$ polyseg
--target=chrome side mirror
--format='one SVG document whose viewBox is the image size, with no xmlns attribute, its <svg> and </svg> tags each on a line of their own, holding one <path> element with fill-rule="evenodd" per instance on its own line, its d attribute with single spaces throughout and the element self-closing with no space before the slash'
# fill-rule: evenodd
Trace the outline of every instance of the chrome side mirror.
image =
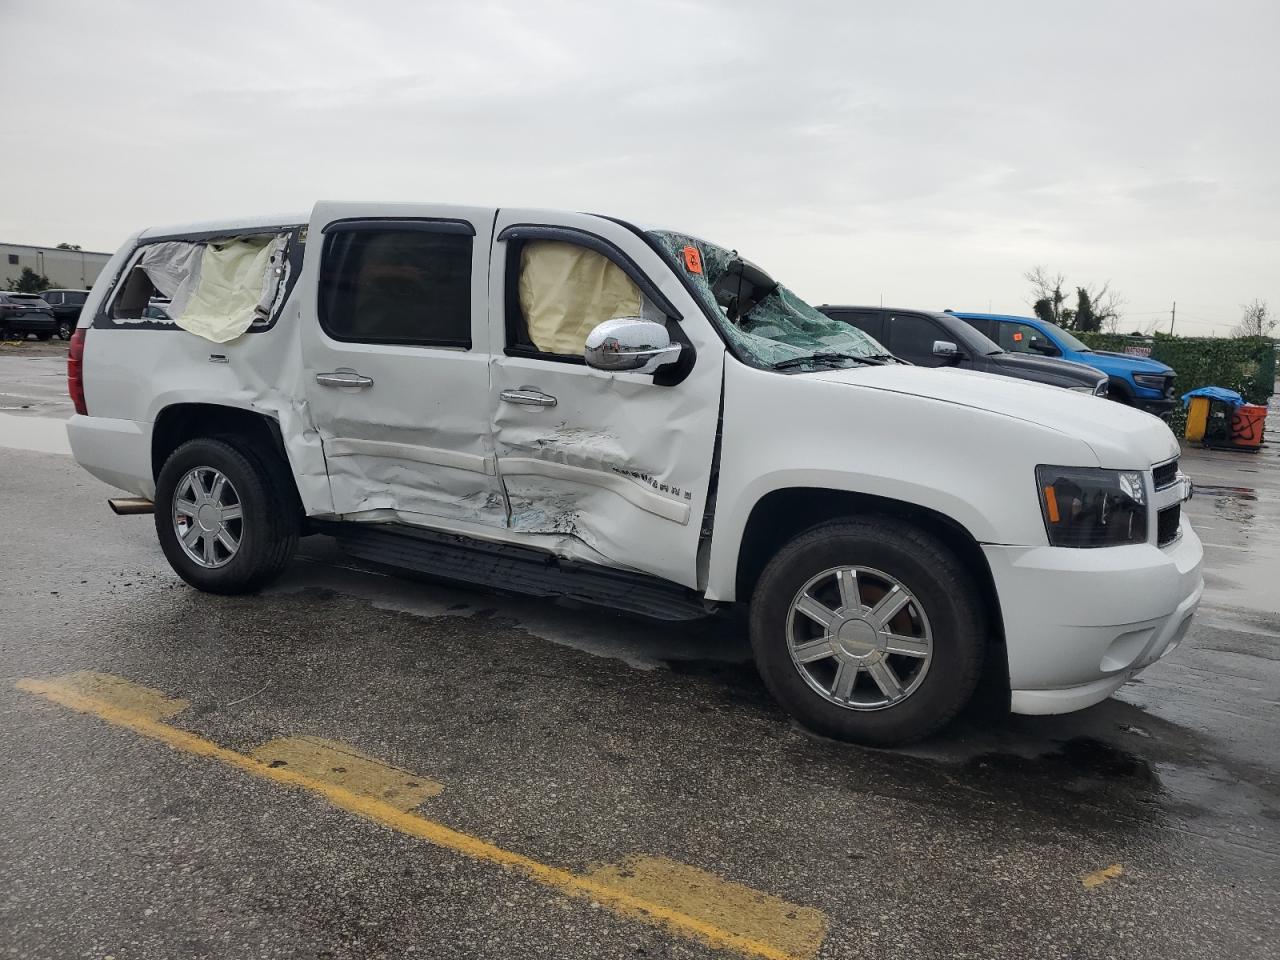
<svg viewBox="0 0 1280 960">
<path fill-rule="evenodd" d="M 957 345 L 953 342 L 941 340 L 935 340 L 932 349 L 932 354 L 937 357 L 952 358 L 956 357 L 959 353 Z"/>
<path fill-rule="evenodd" d="M 586 338 L 584 356 L 587 365 L 599 370 L 650 373 L 677 360 L 681 353 L 681 344 L 672 342 L 664 324 L 638 317 L 626 317 L 608 320 L 596 326 Z"/>
</svg>

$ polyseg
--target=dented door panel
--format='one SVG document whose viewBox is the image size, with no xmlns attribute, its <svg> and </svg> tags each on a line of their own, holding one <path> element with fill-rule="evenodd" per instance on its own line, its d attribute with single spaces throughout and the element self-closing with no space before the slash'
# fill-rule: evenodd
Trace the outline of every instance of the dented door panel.
<svg viewBox="0 0 1280 960">
<path fill-rule="evenodd" d="M 487 281 L 493 209 L 399 204 L 318 204 L 309 231 L 307 300 L 303 305 L 303 378 L 311 419 L 323 448 L 335 514 L 358 520 L 397 519 L 429 525 L 438 518 L 505 528 L 506 509 L 497 475 L 488 411 L 489 345 Z M 387 236 L 415 237 L 417 228 L 425 235 L 472 232 L 470 259 L 468 345 L 374 342 L 386 331 L 376 326 L 345 333 L 348 316 L 362 311 L 391 331 L 400 320 L 395 313 L 432 275 L 417 268 L 428 257 L 409 244 L 377 257 L 369 253 L 348 271 L 353 279 L 336 294 L 324 286 L 323 249 L 337 235 L 349 236 L 363 229 L 362 242 L 372 244 Z M 432 309 L 430 296 L 422 296 L 425 311 Z M 432 314 L 424 311 L 422 323 L 430 327 Z M 383 286 L 391 293 L 378 299 Z"/>
<path fill-rule="evenodd" d="M 567 555 L 583 545 L 612 565 L 651 574 L 697 589 L 697 559 L 718 419 L 724 346 L 665 262 L 629 229 L 600 218 L 507 209 L 499 213 L 494 236 L 513 223 L 567 226 L 591 231 L 615 245 L 640 268 L 679 313 L 680 328 L 697 354 L 695 366 L 683 383 L 659 386 L 651 375 L 597 371 L 579 363 L 503 353 L 508 339 L 506 321 L 507 241 L 495 241 L 491 272 L 491 335 L 493 343 L 490 393 L 496 465 L 510 508 L 512 534 L 556 536 Z M 512 392 L 554 398 L 554 404 L 511 401 Z"/>
</svg>

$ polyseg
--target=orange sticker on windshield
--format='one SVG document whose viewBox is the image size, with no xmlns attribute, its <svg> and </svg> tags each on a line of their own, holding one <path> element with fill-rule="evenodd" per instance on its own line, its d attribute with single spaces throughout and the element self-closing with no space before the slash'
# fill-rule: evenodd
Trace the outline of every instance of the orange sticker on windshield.
<svg viewBox="0 0 1280 960">
<path fill-rule="evenodd" d="M 682 252 L 685 264 L 688 271 L 695 274 L 701 274 L 703 271 L 701 259 L 699 250 L 694 246 L 690 245 L 683 248 Z"/>
<path fill-rule="evenodd" d="M 1020 332 L 1015 332 L 1013 335 L 1013 341 L 1018 342 L 1023 339 L 1023 334 Z"/>
</svg>

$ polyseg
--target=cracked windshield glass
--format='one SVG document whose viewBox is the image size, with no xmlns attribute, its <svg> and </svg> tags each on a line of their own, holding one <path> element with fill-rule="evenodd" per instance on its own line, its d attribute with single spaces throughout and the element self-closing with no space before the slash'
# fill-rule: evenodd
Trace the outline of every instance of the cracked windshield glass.
<svg viewBox="0 0 1280 960">
<path fill-rule="evenodd" d="M 652 231 L 648 233 L 686 276 L 738 356 L 762 368 L 784 364 L 784 368 L 810 369 L 821 366 L 844 366 L 884 362 L 890 358 L 884 346 L 850 324 L 828 318 L 755 265 L 740 258 L 736 252 L 688 235 L 666 231 Z"/>
</svg>

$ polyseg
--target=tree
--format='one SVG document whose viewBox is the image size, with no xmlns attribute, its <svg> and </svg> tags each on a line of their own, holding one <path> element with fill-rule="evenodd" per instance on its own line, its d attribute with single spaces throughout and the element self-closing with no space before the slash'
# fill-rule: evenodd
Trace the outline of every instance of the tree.
<svg viewBox="0 0 1280 960">
<path fill-rule="evenodd" d="M 1106 328 L 1110 333 L 1118 330 L 1124 300 L 1110 288 L 1110 281 L 1100 285 L 1076 286 L 1076 307 L 1065 306 L 1066 295 L 1063 290 L 1067 278 L 1061 273 L 1050 274 L 1044 267 L 1037 266 L 1023 274 L 1024 278 L 1032 287 L 1030 304 L 1036 316 L 1043 321 L 1054 323 L 1065 328 L 1088 332 Z"/>
<path fill-rule="evenodd" d="M 1242 305 L 1243 313 L 1240 323 L 1235 326 L 1232 331 L 1233 336 L 1269 336 L 1280 320 L 1270 312 L 1268 303 L 1264 300 L 1255 299 L 1251 304 Z"/>
<path fill-rule="evenodd" d="M 1065 295 L 1062 291 L 1062 287 L 1065 282 L 1065 276 L 1060 273 L 1052 276 L 1042 266 L 1036 266 L 1024 274 L 1024 279 L 1031 284 L 1033 298 L 1030 302 L 1037 317 L 1046 322 L 1060 324 L 1062 317 L 1062 306 L 1065 300 Z"/>
<path fill-rule="evenodd" d="M 20 276 L 17 280 L 8 280 L 7 289 L 14 292 L 35 293 L 40 293 L 48 289 L 52 285 L 48 277 L 37 273 L 31 267 L 23 267 Z"/>
<path fill-rule="evenodd" d="M 76 251 L 82 250 L 81 246 L 77 244 L 73 244 L 64 242 L 61 242 L 56 245 L 56 249 Z"/>
</svg>

